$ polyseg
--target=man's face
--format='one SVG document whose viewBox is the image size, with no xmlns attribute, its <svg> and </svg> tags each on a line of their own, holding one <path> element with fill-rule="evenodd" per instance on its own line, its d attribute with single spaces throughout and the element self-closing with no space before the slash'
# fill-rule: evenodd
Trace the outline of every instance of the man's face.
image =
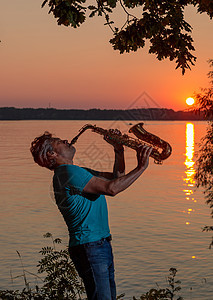
<svg viewBox="0 0 213 300">
<path fill-rule="evenodd" d="M 75 147 L 69 144 L 67 140 L 62 140 L 58 138 L 56 138 L 53 142 L 52 144 L 54 152 L 55 152 L 63 159 L 72 161 L 76 151 Z"/>
</svg>

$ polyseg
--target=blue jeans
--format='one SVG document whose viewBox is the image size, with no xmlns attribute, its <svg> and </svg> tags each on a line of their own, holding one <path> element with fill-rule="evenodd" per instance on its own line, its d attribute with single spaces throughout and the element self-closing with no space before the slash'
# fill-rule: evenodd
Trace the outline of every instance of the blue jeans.
<svg viewBox="0 0 213 300">
<path fill-rule="evenodd" d="M 79 275 L 83 280 L 88 300 L 116 300 L 116 287 L 114 279 L 114 266 L 112 249 L 110 239 L 111 241 L 111 237 L 110 237 L 94 242 L 92 242 L 69 248 L 69 253 Z"/>
</svg>

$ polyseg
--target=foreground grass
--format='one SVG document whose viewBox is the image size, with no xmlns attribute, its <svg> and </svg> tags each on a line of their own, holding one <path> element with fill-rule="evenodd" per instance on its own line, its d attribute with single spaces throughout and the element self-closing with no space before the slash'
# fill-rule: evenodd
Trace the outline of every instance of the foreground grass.
<svg viewBox="0 0 213 300">
<path fill-rule="evenodd" d="M 0 299 L 5 300 L 16 300 L 20 299 L 27 300 L 31 299 L 40 300 L 61 300 L 65 299 L 82 300 L 87 299 L 85 295 L 85 290 L 82 282 L 75 269 L 74 265 L 69 256 L 68 249 L 56 250 L 56 244 L 61 244 L 61 238 L 53 239 L 52 233 L 46 233 L 43 237 L 52 239 L 53 247 L 43 247 L 40 252 L 43 258 L 38 263 L 38 274 L 43 274 L 45 275 L 44 279 L 36 274 L 33 274 L 25 270 L 20 253 L 17 251 L 22 267 L 22 273 L 19 277 L 23 277 L 25 286 L 22 290 L 0 290 Z M 132 300 L 156 300 L 160 299 L 169 300 L 184 300 L 179 294 L 181 288 L 180 286 L 181 282 L 175 278 L 177 271 L 175 268 L 170 268 L 168 277 L 167 278 L 167 287 L 163 288 L 153 288 L 143 294 L 138 298 L 133 296 Z M 26 273 L 29 273 L 42 281 L 42 288 L 35 284 L 35 288 L 31 288 L 27 278 Z M 121 300 L 126 295 L 122 294 L 116 297 Z"/>
</svg>

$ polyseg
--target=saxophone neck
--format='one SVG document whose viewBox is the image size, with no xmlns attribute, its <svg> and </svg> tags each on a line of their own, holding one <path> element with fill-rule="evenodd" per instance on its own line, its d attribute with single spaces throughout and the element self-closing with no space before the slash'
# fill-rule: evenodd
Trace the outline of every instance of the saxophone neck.
<svg viewBox="0 0 213 300">
<path fill-rule="evenodd" d="M 88 129 L 92 129 L 93 127 L 93 125 L 89 124 L 84 125 L 81 129 L 80 129 L 78 134 L 71 140 L 70 145 L 72 145 L 76 143 L 80 135 L 84 133 L 83 132 L 87 130 Z"/>
<path fill-rule="evenodd" d="M 90 129 L 95 132 L 103 135 L 107 133 L 107 130 L 101 128 L 96 126 L 97 125 L 87 124 L 83 126 L 79 131 L 78 135 L 77 135 L 71 140 L 70 144 L 72 145 L 76 143 L 80 135 L 84 133 L 87 129 Z"/>
</svg>

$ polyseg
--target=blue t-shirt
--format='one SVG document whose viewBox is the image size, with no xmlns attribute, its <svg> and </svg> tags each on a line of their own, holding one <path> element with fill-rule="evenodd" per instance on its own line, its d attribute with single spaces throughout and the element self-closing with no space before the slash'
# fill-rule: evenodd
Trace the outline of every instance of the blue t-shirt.
<svg viewBox="0 0 213 300">
<path fill-rule="evenodd" d="M 55 169 L 53 180 L 53 184 L 56 202 L 59 209 L 62 214 L 67 225 L 70 237 L 69 245 L 70 247 L 85 243 L 92 242 L 108 237 L 110 233 L 108 222 L 108 213 L 106 200 L 104 195 L 87 194 L 82 191 L 91 178 L 98 173 L 92 170 L 74 165 L 64 164 Z"/>
</svg>

